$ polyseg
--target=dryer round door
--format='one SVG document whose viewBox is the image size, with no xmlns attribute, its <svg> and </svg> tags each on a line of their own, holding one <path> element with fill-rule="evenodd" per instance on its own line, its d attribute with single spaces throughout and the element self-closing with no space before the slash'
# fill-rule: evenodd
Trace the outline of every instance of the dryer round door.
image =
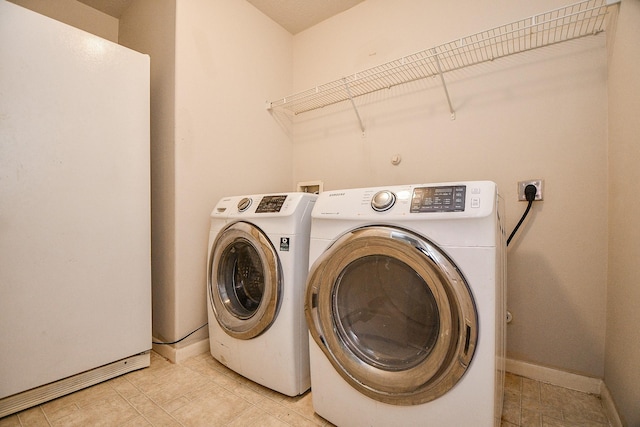
<svg viewBox="0 0 640 427">
<path fill-rule="evenodd" d="M 261 334 L 269 328 L 277 316 L 282 292 L 281 269 L 277 254 L 266 235 L 254 225 L 244 222 L 236 222 L 219 233 L 212 246 L 209 264 L 208 288 L 212 307 L 219 324 L 228 335 L 240 339 L 251 339 Z"/>
<path fill-rule="evenodd" d="M 450 258 L 432 242 L 410 231 L 388 226 L 370 226 L 348 232 L 332 244 L 313 265 L 308 277 L 305 306 L 305 313 L 312 337 L 341 376 L 356 389 L 375 400 L 396 405 L 415 405 L 433 400 L 446 393 L 461 379 L 473 357 L 478 335 L 476 306 L 466 280 Z"/>
</svg>

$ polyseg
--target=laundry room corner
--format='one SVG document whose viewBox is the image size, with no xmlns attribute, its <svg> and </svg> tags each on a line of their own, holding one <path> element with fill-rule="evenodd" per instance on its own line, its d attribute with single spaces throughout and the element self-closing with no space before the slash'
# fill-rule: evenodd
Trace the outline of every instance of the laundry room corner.
<svg viewBox="0 0 640 427">
<path fill-rule="evenodd" d="M 640 427 L 640 291 L 637 262 L 640 257 L 640 201 L 633 186 L 640 178 L 640 0 L 454 0 L 434 2 L 415 0 L 81 0 L 0 0 L 1 65 L 0 130 L 0 192 L 0 244 L 1 336 L 10 351 L 0 358 L 0 426 L 37 425 L 304 425 L 352 427 L 403 425 L 522 427 L 526 425 Z M 525 192 L 526 183 L 534 183 L 540 197 Z M 68 66 L 83 51 L 80 67 Z"/>
<path fill-rule="evenodd" d="M 156 2 L 135 0 L 121 22 L 123 42 L 143 50 L 151 50 L 158 63 L 157 68 L 152 67 L 152 82 L 157 90 L 153 92 L 152 151 L 153 164 L 152 197 L 153 209 L 154 339 L 158 342 L 175 342 L 206 323 L 206 258 L 209 215 L 218 200 L 226 195 L 263 191 L 292 191 L 290 138 L 265 110 L 265 100 L 291 90 L 291 35 L 246 2 L 225 1 L 214 4 L 204 1 L 177 2 L 161 1 L 164 12 L 156 14 Z M 175 363 L 209 347 L 205 327 L 178 344 L 153 346 Z"/>
</svg>

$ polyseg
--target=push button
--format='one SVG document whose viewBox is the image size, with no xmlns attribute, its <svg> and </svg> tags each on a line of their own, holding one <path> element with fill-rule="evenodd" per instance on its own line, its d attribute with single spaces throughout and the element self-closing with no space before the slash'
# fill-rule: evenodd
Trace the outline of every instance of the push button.
<svg viewBox="0 0 640 427">
<path fill-rule="evenodd" d="M 471 200 L 471 208 L 479 208 L 480 206 L 480 198 L 478 197 L 472 197 Z"/>
</svg>

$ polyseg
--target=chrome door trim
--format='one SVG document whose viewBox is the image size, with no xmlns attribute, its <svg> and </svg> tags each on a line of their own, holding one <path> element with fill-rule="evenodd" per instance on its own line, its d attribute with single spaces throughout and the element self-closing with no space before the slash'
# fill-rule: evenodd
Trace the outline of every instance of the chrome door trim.
<svg viewBox="0 0 640 427">
<path fill-rule="evenodd" d="M 246 340 L 260 335 L 270 327 L 277 316 L 282 296 L 282 275 L 280 263 L 276 251 L 266 235 L 255 225 L 245 222 L 234 222 L 219 233 L 212 246 L 209 262 L 208 275 L 208 293 L 215 316 L 219 324 L 226 333 L 234 338 Z M 253 312 L 239 313 L 233 309 L 231 300 L 232 296 L 228 295 L 224 285 L 219 279 L 222 273 L 220 266 L 226 251 L 234 244 L 239 242 L 248 245 L 256 252 L 262 265 L 262 273 L 264 280 L 264 290 L 258 307 Z"/>
<path fill-rule="evenodd" d="M 378 401 L 398 405 L 415 405 L 433 400 L 444 394 L 458 382 L 465 372 L 474 354 L 478 335 L 477 313 L 473 297 L 466 281 L 461 272 L 447 255 L 429 240 L 410 231 L 394 227 L 381 225 L 364 227 L 348 232 L 335 241 L 318 259 L 312 267 L 308 277 L 305 305 L 305 314 L 311 335 L 337 371 L 349 384 L 364 394 Z M 367 362 L 352 351 L 339 336 L 334 303 L 340 276 L 347 266 L 356 260 L 369 255 L 377 255 L 395 258 L 413 269 L 427 285 L 436 302 L 440 320 L 439 334 L 433 349 L 427 354 L 423 361 L 414 366 L 398 370 L 385 369 Z"/>
</svg>

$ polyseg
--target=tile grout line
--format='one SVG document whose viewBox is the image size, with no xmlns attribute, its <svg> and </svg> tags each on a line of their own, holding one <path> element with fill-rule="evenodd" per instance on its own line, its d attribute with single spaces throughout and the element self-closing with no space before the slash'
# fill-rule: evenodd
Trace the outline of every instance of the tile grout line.
<svg viewBox="0 0 640 427">
<path fill-rule="evenodd" d="M 317 420 L 310 418 L 305 414 L 283 403 L 283 400 L 274 399 L 273 397 L 263 393 L 258 387 L 251 387 L 251 386 L 238 381 L 231 375 L 226 372 L 229 368 L 225 368 L 225 372 L 216 371 L 235 382 L 241 387 L 252 391 L 263 397 L 261 401 L 268 400 L 282 408 L 285 411 L 290 411 L 310 422 L 311 422 L 317 425 Z M 247 399 L 243 396 L 234 392 L 233 390 L 223 386 L 219 386 L 221 387 L 237 397 L 242 399 L 255 408 L 271 416 L 289 426 L 296 427 L 296 425 L 291 423 L 286 420 L 282 419 L 275 414 L 270 412 Z M 185 366 L 190 370 L 198 375 L 203 376 L 201 373 L 191 368 L 190 366 Z M 242 416 L 240 413 L 235 418 L 228 423 L 229 424 L 234 420 Z M 199 361 L 198 364 L 205 364 Z M 323 423 L 318 426 L 324 425 Z"/>
<path fill-rule="evenodd" d="M 46 412 L 42 406 L 43 405 L 39 405 L 39 407 L 42 412 L 45 419 L 49 425 L 51 427 L 53 427 L 53 423 L 50 420 Z"/>
<path fill-rule="evenodd" d="M 114 387 L 110 384 L 112 388 L 117 394 L 121 397 L 146 421 L 152 426 L 154 426 L 154 424 L 133 404 L 130 400 Z M 125 374 L 121 377 L 129 384 L 133 387 L 141 394 L 146 395 L 137 386 L 129 381 Z"/>
<path fill-rule="evenodd" d="M 129 384 L 130 384 L 139 391 L 141 395 L 142 395 L 155 405 L 158 408 L 163 412 L 170 417 L 170 419 L 177 423 L 177 425 L 184 427 L 184 425 L 178 420 L 161 405 L 145 392 L 138 387 L 127 378 L 125 378 Z M 140 412 L 129 400 L 130 399 L 124 398 L 134 409 L 139 412 L 142 416 L 151 426 L 155 427 L 155 425 L 152 421 L 148 416 Z"/>
</svg>

